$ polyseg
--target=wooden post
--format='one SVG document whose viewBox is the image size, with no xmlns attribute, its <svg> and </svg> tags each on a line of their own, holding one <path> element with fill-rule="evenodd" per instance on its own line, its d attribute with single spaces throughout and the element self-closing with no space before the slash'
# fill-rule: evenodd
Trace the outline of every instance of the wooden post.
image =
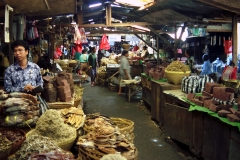
<svg viewBox="0 0 240 160">
<path fill-rule="evenodd" d="M 238 55 L 237 51 L 238 47 L 238 38 L 237 29 L 238 17 L 236 13 L 234 16 L 233 14 L 232 21 L 232 46 L 233 44 L 232 49 L 233 62 L 236 64 L 234 65 L 237 65 L 238 59 Z"/>
<path fill-rule="evenodd" d="M 8 44 L 9 46 L 8 53 L 9 59 L 9 63 L 10 65 L 14 63 L 14 56 L 13 52 L 11 48 L 11 42 L 13 42 L 13 33 L 12 28 L 13 30 L 12 26 L 13 22 L 13 13 L 11 12 L 9 12 L 9 33 L 10 37 L 9 35 L 10 39 L 10 43 Z"/>
<path fill-rule="evenodd" d="M 106 12 L 106 25 L 111 25 L 111 20 L 112 16 L 111 5 L 110 3 L 107 3 L 105 8 Z"/>
<path fill-rule="evenodd" d="M 159 39 L 160 38 L 156 37 L 156 41 L 157 53 L 157 65 L 160 65 L 160 61 L 159 52 Z"/>
<path fill-rule="evenodd" d="M 77 23 L 80 27 L 83 23 L 83 13 L 78 13 L 77 16 Z"/>
</svg>

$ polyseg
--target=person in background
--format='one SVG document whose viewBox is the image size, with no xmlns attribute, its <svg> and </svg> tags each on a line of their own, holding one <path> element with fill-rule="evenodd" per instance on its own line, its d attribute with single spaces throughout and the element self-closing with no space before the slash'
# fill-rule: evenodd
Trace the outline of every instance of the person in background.
<svg viewBox="0 0 240 160">
<path fill-rule="evenodd" d="M 101 60 L 103 56 L 103 54 L 101 50 L 99 48 L 97 58 L 99 66 L 100 68 L 101 64 Z"/>
<path fill-rule="evenodd" d="M 132 79 L 130 73 L 130 67 L 128 59 L 129 54 L 127 50 L 123 50 L 122 53 L 121 59 L 120 62 L 119 74 L 120 72 L 119 81 L 120 79 L 119 85 L 119 89 L 118 93 L 120 96 L 121 92 L 123 86 L 124 88 L 124 83 L 123 85 L 122 80 L 128 80 Z"/>
<path fill-rule="evenodd" d="M 28 53 L 29 49 L 28 43 L 22 40 L 17 40 L 11 44 L 11 47 L 13 51 L 16 62 L 8 67 L 6 70 L 4 78 L 4 90 L 9 93 L 12 92 L 31 92 L 35 87 L 39 86 L 43 87 L 43 81 L 40 69 L 38 65 L 34 63 L 28 61 L 27 57 L 29 52 Z"/>
<path fill-rule="evenodd" d="M 139 49 L 138 45 L 136 44 L 133 49 L 134 52 L 138 51 Z"/>
<path fill-rule="evenodd" d="M 202 58 L 204 62 L 202 67 L 202 71 L 201 71 L 200 75 L 208 75 L 212 73 L 212 66 L 209 60 L 209 56 L 206 54 L 204 54 Z"/>
<path fill-rule="evenodd" d="M 185 55 L 187 58 L 187 60 L 185 62 L 186 65 L 188 65 L 192 73 L 193 71 L 193 66 L 195 63 L 193 55 L 190 49 L 186 49 L 185 54 Z"/>
<path fill-rule="evenodd" d="M 88 69 L 88 57 L 89 55 L 87 53 L 87 49 L 83 49 L 82 53 L 80 57 L 80 61 L 79 59 L 80 63 L 79 75 L 80 74 L 86 74 L 86 73 Z M 86 80 L 84 81 L 88 82 L 90 81 Z"/>
<path fill-rule="evenodd" d="M 97 71 L 96 69 L 98 65 L 96 53 L 96 48 L 94 47 L 91 48 L 91 53 L 89 55 L 88 60 L 88 64 L 91 69 L 90 68 L 91 72 L 91 86 L 93 86 L 97 83 L 95 82 Z"/>
<path fill-rule="evenodd" d="M 141 58 L 143 58 L 143 60 L 147 58 L 149 55 L 149 53 L 147 49 L 147 46 L 143 46 L 143 49 L 141 53 Z"/>
</svg>

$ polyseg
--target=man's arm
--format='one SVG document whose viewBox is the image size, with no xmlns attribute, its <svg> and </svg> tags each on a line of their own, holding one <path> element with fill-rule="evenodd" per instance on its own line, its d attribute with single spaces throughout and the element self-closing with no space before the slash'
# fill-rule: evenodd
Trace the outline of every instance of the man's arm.
<svg viewBox="0 0 240 160">
<path fill-rule="evenodd" d="M 18 92 L 23 90 L 23 88 L 13 87 L 11 76 L 11 72 L 10 69 L 7 69 L 4 76 L 4 89 L 7 93 L 14 92 Z"/>
</svg>

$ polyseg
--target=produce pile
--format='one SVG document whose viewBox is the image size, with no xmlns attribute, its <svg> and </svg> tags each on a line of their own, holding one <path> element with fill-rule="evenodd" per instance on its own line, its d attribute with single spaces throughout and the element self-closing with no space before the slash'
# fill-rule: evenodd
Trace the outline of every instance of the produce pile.
<svg viewBox="0 0 240 160">
<path fill-rule="evenodd" d="M 83 156 L 81 157 L 88 156 L 84 153 L 89 152 L 95 153 L 95 155 L 98 155 L 99 159 L 103 156 L 107 154 L 114 154 L 118 152 L 120 152 L 122 156 L 126 158 L 127 159 L 133 159 L 137 157 L 137 152 L 136 148 L 133 143 L 130 143 L 123 134 L 121 134 L 117 126 L 108 118 L 100 115 L 96 115 L 92 114 L 94 115 L 88 115 L 85 122 L 84 130 L 87 131 L 87 134 L 82 136 L 78 138 L 77 145 L 80 145 L 79 149 L 80 153 L 79 156 Z"/>
<path fill-rule="evenodd" d="M 188 65 L 186 65 L 183 63 L 179 61 L 174 61 L 168 65 L 165 70 L 169 71 L 180 72 L 184 72 L 185 74 L 186 71 L 190 71 L 190 69 Z"/>
<path fill-rule="evenodd" d="M 75 160 L 75 159 L 72 153 L 62 150 L 59 150 L 57 151 L 44 152 L 40 153 L 32 154 L 29 158 L 28 160 L 39 160 L 43 159 L 50 160 Z"/>
<path fill-rule="evenodd" d="M 42 106 L 39 107 L 39 105 L 36 97 L 29 94 L 17 92 L 14 92 L 9 94 L 5 94 L 1 91 L 2 98 L 0 104 L 0 108 L 1 108 L 3 112 L 2 116 L 5 118 L 0 119 L 0 125 L 3 126 L 11 126 L 22 127 L 36 124 L 37 121 L 40 115 L 48 109 L 46 108 L 42 108 Z"/>
<path fill-rule="evenodd" d="M 52 151 L 58 150 L 61 150 L 58 146 L 56 142 L 51 139 L 50 138 L 38 135 L 31 135 L 27 137 L 27 138 L 22 145 L 20 149 L 14 155 L 9 158 L 9 160 L 26 160 L 33 154 Z"/>
<path fill-rule="evenodd" d="M 101 61 L 101 66 L 106 66 L 108 64 L 117 64 L 116 60 L 115 59 L 114 57 L 113 59 L 107 58 L 102 58 Z"/>
<path fill-rule="evenodd" d="M 83 110 L 75 107 L 73 107 L 69 108 L 61 109 L 61 115 L 64 119 L 64 122 L 77 129 L 78 129 L 83 126 L 84 122 L 86 116 L 84 115 Z"/>
<path fill-rule="evenodd" d="M 34 130 L 32 130 L 32 134 L 36 134 L 44 136 L 51 138 L 57 142 L 60 142 L 65 140 L 75 135 L 76 135 L 76 129 L 73 128 L 66 124 L 65 124 L 63 119 L 57 110 L 49 109 L 51 110 L 46 111 L 39 119 L 36 125 L 36 129 Z"/>
</svg>

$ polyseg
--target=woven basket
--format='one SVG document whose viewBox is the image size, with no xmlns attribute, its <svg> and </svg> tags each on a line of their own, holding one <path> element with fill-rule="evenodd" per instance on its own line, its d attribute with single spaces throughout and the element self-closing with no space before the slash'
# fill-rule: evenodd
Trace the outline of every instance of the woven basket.
<svg viewBox="0 0 240 160">
<path fill-rule="evenodd" d="M 111 117 L 110 119 L 118 126 L 120 132 L 121 132 L 132 144 L 134 140 L 134 136 L 135 137 L 133 132 L 134 128 L 134 122 L 130 120 L 122 118 Z"/>
<path fill-rule="evenodd" d="M 77 137 L 77 133 L 76 133 L 69 138 L 67 138 L 63 140 L 58 142 L 59 141 L 56 141 L 59 147 L 63 149 L 64 150 L 65 150 L 69 151 L 73 145 Z M 33 129 L 29 131 L 26 135 L 26 137 L 27 137 L 33 134 L 35 130 L 36 129 Z"/>
<path fill-rule="evenodd" d="M 184 72 L 186 73 L 182 72 L 178 72 L 170 71 L 165 70 L 165 74 L 169 84 L 170 83 L 177 85 L 180 85 L 183 77 L 188 76 L 192 73 L 189 71 Z"/>
<path fill-rule="evenodd" d="M 79 148 L 79 157 L 83 158 L 81 159 L 84 160 L 98 160 L 104 156 L 105 155 L 107 154 L 105 153 L 103 153 L 97 150 L 93 149 L 86 148 L 80 147 Z"/>
</svg>

